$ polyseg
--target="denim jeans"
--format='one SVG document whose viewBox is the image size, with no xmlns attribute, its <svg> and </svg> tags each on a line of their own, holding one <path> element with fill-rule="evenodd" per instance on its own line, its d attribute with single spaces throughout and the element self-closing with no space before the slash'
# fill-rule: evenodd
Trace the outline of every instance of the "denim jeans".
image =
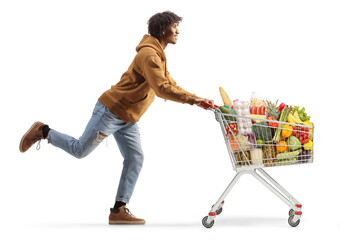
<svg viewBox="0 0 360 240">
<path fill-rule="evenodd" d="M 49 132 L 47 139 L 53 145 L 62 149 L 77 158 L 83 158 L 93 151 L 102 141 L 105 137 L 100 134 L 100 132 L 108 136 L 113 134 L 122 155 L 124 159 L 122 172 L 116 196 L 116 201 L 120 201 L 128 203 L 131 197 L 143 163 L 143 154 L 138 127 L 136 122 L 126 123 L 120 119 L 106 108 L 102 103 L 98 101 L 95 106 L 92 116 L 85 129 L 82 136 L 78 139 L 59 132 L 52 129 Z"/>
</svg>

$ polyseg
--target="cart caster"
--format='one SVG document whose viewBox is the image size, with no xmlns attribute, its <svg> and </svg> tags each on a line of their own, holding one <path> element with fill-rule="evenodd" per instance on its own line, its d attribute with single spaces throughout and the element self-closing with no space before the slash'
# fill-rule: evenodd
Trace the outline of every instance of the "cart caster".
<svg viewBox="0 0 360 240">
<path fill-rule="evenodd" d="M 222 207 L 224 203 L 224 202 L 223 200 L 222 204 L 221 204 L 219 209 L 215 211 L 216 213 L 216 215 L 220 215 L 222 213 L 223 209 Z M 214 206 L 213 204 L 212 209 Z"/>
<path fill-rule="evenodd" d="M 300 219 L 299 219 L 295 222 L 293 221 L 294 215 L 293 215 L 289 217 L 288 220 L 289 225 L 293 227 L 297 227 L 299 225 L 300 221 Z M 290 215 L 290 212 L 289 213 Z"/>
<path fill-rule="evenodd" d="M 207 223 L 208 216 L 205 216 L 202 220 L 202 222 L 203 226 L 207 228 L 211 228 L 214 224 L 214 220 L 213 220 L 209 223 Z"/>
<path fill-rule="evenodd" d="M 294 212 L 296 212 L 292 209 L 290 209 L 289 212 L 289 216 L 294 216 Z"/>
</svg>

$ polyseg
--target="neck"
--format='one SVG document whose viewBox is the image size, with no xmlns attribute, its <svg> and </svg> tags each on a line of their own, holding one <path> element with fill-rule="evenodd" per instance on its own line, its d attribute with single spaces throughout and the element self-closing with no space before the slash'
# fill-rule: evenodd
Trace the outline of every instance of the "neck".
<svg viewBox="0 0 360 240">
<path fill-rule="evenodd" d="M 168 42 L 163 40 L 162 38 L 160 41 L 159 40 L 161 47 L 162 45 L 163 50 L 165 50 L 166 46 L 167 48 Z"/>
</svg>

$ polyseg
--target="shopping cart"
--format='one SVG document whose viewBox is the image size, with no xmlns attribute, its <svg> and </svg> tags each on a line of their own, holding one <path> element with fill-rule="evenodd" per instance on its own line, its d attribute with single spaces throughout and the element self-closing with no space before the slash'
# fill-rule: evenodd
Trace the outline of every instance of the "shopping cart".
<svg viewBox="0 0 360 240">
<path fill-rule="evenodd" d="M 222 113 L 217 106 L 211 106 L 204 102 L 201 105 L 206 109 L 212 110 L 215 114 L 215 119 L 219 122 L 222 131 L 233 168 L 236 172 L 235 176 L 223 193 L 213 206 L 207 216 L 202 219 L 203 226 L 210 229 L 214 224 L 214 219 L 222 212 L 225 198 L 241 176 L 248 173 L 254 177 L 290 207 L 288 222 L 290 226 L 295 227 L 299 225 L 302 214 L 302 204 L 278 183 L 268 174 L 262 169 L 266 167 L 284 166 L 309 163 L 313 163 L 313 145 L 309 146 L 294 144 L 292 145 L 273 141 L 272 137 L 275 135 L 276 131 L 281 131 L 285 130 L 294 131 L 294 135 L 303 136 L 307 134 L 312 134 L 313 140 L 314 127 L 288 123 L 268 120 L 257 118 L 226 114 Z M 256 127 L 257 134 L 250 133 L 247 137 L 237 133 L 236 127 L 241 121 L 252 125 L 253 131 Z M 269 141 L 263 141 L 264 138 Z"/>
</svg>

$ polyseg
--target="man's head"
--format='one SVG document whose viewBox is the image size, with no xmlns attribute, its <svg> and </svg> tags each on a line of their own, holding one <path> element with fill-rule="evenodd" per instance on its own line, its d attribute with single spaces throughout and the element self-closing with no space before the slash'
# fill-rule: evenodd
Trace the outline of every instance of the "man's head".
<svg viewBox="0 0 360 240">
<path fill-rule="evenodd" d="M 177 35 L 179 32 L 177 28 L 177 27 L 180 21 L 181 23 L 182 18 L 178 16 L 174 13 L 169 11 L 164 11 L 166 12 L 158 13 L 156 14 L 151 17 L 148 22 L 148 33 L 152 36 L 158 39 L 158 40 L 168 38 L 168 42 L 171 43 L 175 44 L 177 39 Z"/>
</svg>

